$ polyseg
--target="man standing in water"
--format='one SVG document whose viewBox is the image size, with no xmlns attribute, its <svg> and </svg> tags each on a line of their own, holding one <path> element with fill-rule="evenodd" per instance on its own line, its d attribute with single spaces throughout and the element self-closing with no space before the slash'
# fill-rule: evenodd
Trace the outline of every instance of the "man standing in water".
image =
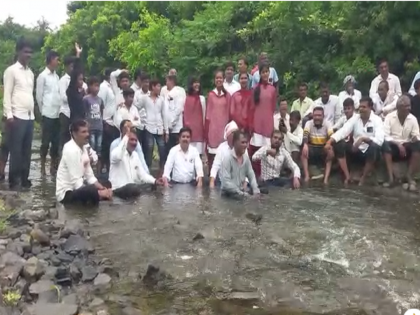
<svg viewBox="0 0 420 315">
<path fill-rule="evenodd" d="M 33 96 L 34 82 L 34 75 L 28 65 L 32 55 L 32 47 L 25 39 L 21 39 L 16 43 L 17 62 L 11 66 L 7 68 L 4 74 L 4 110 L 7 120 L 6 124 L 10 132 L 9 136 L 10 156 L 9 184 L 11 189 L 28 188 L 32 187 L 29 179 L 31 156 L 34 122 L 34 100 Z"/>
<path fill-rule="evenodd" d="M 60 94 L 59 77 L 56 72 L 56 70 L 59 64 L 59 55 L 55 51 L 51 51 L 47 54 L 46 61 L 47 65 L 44 71 L 39 74 L 36 85 L 36 97 L 39 110 L 42 116 L 42 138 L 40 151 L 41 161 L 41 175 L 44 176 L 46 175 L 45 167 L 48 150 L 50 146 L 50 155 L 51 159 L 50 170 L 50 175 L 55 175 L 58 166 L 60 125 L 59 114 L 61 105 Z"/>
</svg>

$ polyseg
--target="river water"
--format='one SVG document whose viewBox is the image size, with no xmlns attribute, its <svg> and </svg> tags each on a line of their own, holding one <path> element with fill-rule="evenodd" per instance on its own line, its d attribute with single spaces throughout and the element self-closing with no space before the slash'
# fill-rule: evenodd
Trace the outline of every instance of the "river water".
<svg viewBox="0 0 420 315">
<path fill-rule="evenodd" d="M 112 293 L 125 296 L 145 314 L 310 314 L 329 312 L 333 314 L 399 314 L 406 309 L 420 307 L 420 261 L 419 257 L 420 231 L 420 198 L 409 194 L 374 188 L 352 189 L 314 187 L 297 191 L 271 191 L 260 200 L 236 201 L 222 199 L 217 191 L 199 190 L 186 185 L 146 193 L 136 201 L 127 203 L 118 200 L 100 205 L 99 209 L 65 211 L 68 217 L 78 217 L 89 221 L 92 240 L 99 256 L 110 258 L 121 273 L 120 280 L 113 286 Z M 32 176 L 34 186 L 28 197 L 33 199 L 34 208 L 50 207 L 54 202 L 54 184 L 51 179 L 41 180 L 38 171 L 39 161 L 34 159 Z M 158 266 L 172 277 L 154 289 L 143 286 L 136 274 L 144 274 L 149 263 Z M 246 213 L 261 214 L 263 219 L 257 224 L 248 218 Z M 205 239 L 192 240 L 200 232 Z M 112 314 L 120 314 L 119 307 L 115 306 Z"/>
</svg>

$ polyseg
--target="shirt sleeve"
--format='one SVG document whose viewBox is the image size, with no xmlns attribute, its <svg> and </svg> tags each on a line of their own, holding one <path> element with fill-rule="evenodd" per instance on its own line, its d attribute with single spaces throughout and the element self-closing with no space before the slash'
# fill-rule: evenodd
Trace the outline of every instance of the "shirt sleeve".
<svg viewBox="0 0 420 315">
<path fill-rule="evenodd" d="M 39 73 L 36 83 L 36 98 L 39 110 L 42 116 L 42 109 L 43 103 L 42 105 L 44 89 L 45 79 L 45 77 L 42 72 L 40 75 Z"/>
<path fill-rule="evenodd" d="M 282 152 L 285 158 L 284 163 L 285 161 L 285 166 L 291 170 L 292 170 L 294 178 L 300 178 L 301 176 L 300 168 L 298 166 L 293 160 L 290 154 L 287 150 L 282 148 Z"/>
<path fill-rule="evenodd" d="M 125 135 L 122 139 L 118 146 L 111 151 L 110 158 L 110 163 L 112 164 L 116 164 L 122 161 L 124 155 L 127 149 L 128 137 Z"/>
<path fill-rule="evenodd" d="M 396 106 L 398 99 L 398 97 L 399 96 L 395 95 L 393 101 L 389 104 L 382 108 L 382 111 L 386 114 L 387 114 L 395 110 L 396 110 Z"/>
<path fill-rule="evenodd" d="M 344 116 L 343 116 L 333 125 L 332 129 L 334 130 L 338 130 L 344 125 L 346 117 Z"/>
<path fill-rule="evenodd" d="M 131 109 L 130 107 L 130 112 L 132 113 L 134 117 L 133 116 L 132 123 L 133 127 L 138 128 L 141 126 L 141 122 L 140 115 L 136 106 L 132 105 Z M 136 118 L 137 118 L 137 120 L 133 119 Z"/>
<path fill-rule="evenodd" d="M 343 127 L 333 134 L 331 136 L 332 140 L 333 138 L 335 142 L 338 142 L 348 137 L 352 132 L 354 128 L 355 123 L 358 118 L 359 117 L 354 116 L 346 122 L 343 126 Z"/>
<path fill-rule="evenodd" d="M 13 118 L 12 107 L 12 97 L 14 86 L 14 76 L 13 69 L 9 67 L 5 71 L 3 76 L 4 88 L 4 97 L 3 101 L 4 113 L 7 117 L 7 119 L 9 119 Z"/>
<path fill-rule="evenodd" d="M 391 135 L 391 121 L 390 116 L 386 116 L 384 122 L 383 126 L 384 132 L 384 140 L 387 141 L 393 141 L 393 139 Z"/>
<path fill-rule="evenodd" d="M 184 89 L 179 89 L 177 97 L 175 99 L 176 103 L 175 104 L 175 111 L 173 119 L 171 125 L 172 128 L 175 127 L 178 121 L 184 110 L 184 107 L 186 98 L 186 94 Z"/>
<path fill-rule="evenodd" d="M 417 80 L 420 79 L 420 70 L 415 76 L 413 80 L 410 88 L 408 92 L 409 92 L 410 95 L 415 96 L 416 94 L 416 92 L 414 88 L 414 85 Z"/>
<path fill-rule="evenodd" d="M 298 129 L 297 135 L 293 134 L 292 132 L 288 131 L 286 135 L 292 143 L 298 146 L 302 145 L 303 139 L 303 130 L 301 127 L 297 127 Z"/>
<path fill-rule="evenodd" d="M 219 147 L 216 152 L 216 153 L 212 166 L 210 173 L 210 177 L 215 179 L 221 167 L 222 163 L 222 151 L 219 145 Z"/>
<path fill-rule="evenodd" d="M 171 176 L 170 176 L 174 166 L 175 161 L 175 157 L 176 151 L 172 149 L 169 152 L 166 162 L 165 161 L 163 176 L 164 177 L 169 181 L 171 180 Z"/>
<path fill-rule="evenodd" d="M 252 157 L 252 161 L 259 161 L 265 158 L 267 153 L 267 147 L 265 146 L 263 146 L 256 151 Z"/>
<path fill-rule="evenodd" d="M 93 184 L 97 182 L 97 180 L 93 173 L 92 169 L 89 162 L 84 168 L 84 178 L 78 177 L 80 165 L 80 156 L 67 148 L 69 147 L 65 147 L 63 151 L 61 163 L 67 166 L 67 170 L 69 178 L 69 182 L 74 182 L 73 191 L 83 186 L 83 179 L 85 179 L 89 184 Z"/>
<path fill-rule="evenodd" d="M 250 159 L 249 158 L 244 156 L 245 159 L 246 157 L 246 166 L 247 164 L 246 173 L 246 178 L 248 178 L 250 186 L 251 186 L 253 194 L 259 194 L 260 192 L 254 171 L 253 171 Z"/>
<path fill-rule="evenodd" d="M 134 158 L 137 159 L 137 165 L 134 166 L 136 171 L 137 178 L 137 182 L 141 183 L 150 184 L 155 184 L 156 180 L 155 178 L 145 171 L 143 167 L 140 164 L 140 160 L 136 152 L 131 153 L 136 155 L 135 156 Z"/>
<path fill-rule="evenodd" d="M 163 123 L 164 132 L 168 134 L 169 132 L 169 117 L 170 117 L 168 108 L 167 103 L 162 98 L 162 103 L 161 112 Z"/>
<path fill-rule="evenodd" d="M 273 83 L 277 83 L 279 80 L 278 75 L 274 67 L 273 70 Z"/>
<path fill-rule="evenodd" d="M 196 151 L 195 156 L 195 167 L 197 178 L 197 179 L 200 178 L 204 177 L 203 164 L 199 154 L 198 151 Z"/>
<path fill-rule="evenodd" d="M 122 70 L 120 69 L 114 70 L 116 71 L 111 72 L 110 77 L 110 84 L 113 92 L 116 97 L 119 92 L 118 81 L 118 77 L 122 72 Z"/>
<path fill-rule="evenodd" d="M 398 97 L 402 95 L 402 90 L 399 77 L 395 76 L 394 79 L 395 77 L 395 92 L 398 96 Z"/>
<path fill-rule="evenodd" d="M 147 163 L 145 161 L 144 154 L 142 150 L 141 146 L 138 142 L 136 148 L 137 155 L 138 155 L 142 166 L 146 172 L 146 173 L 150 174 L 150 172 L 148 168 Z"/>
<path fill-rule="evenodd" d="M 245 195 L 245 193 L 240 189 L 235 184 L 232 179 L 231 172 L 231 166 L 230 159 L 226 157 L 223 161 L 220 171 L 220 177 L 222 184 L 222 189 L 227 192 L 230 193 L 241 195 Z M 255 174 L 254 177 L 255 179 Z"/>
</svg>

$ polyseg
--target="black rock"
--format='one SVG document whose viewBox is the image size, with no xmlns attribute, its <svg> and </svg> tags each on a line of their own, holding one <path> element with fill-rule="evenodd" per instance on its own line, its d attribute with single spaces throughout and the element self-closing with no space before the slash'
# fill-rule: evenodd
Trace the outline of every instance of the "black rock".
<svg viewBox="0 0 420 315">
<path fill-rule="evenodd" d="M 70 276 L 69 270 L 68 268 L 64 266 L 59 266 L 61 267 L 58 267 L 55 275 L 56 281 L 56 283 L 61 285 L 64 286 L 69 286 L 72 284 L 72 280 Z"/>
<path fill-rule="evenodd" d="M 264 217 L 260 214 L 247 213 L 246 216 L 246 218 L 252 221 L 257 224 L 261 224 L 260 223 L 262 219 Z"/>
<path fill-rule="evenodd" d="M 22 231 L 19 229 L 11 229 L 7 231 L 7 238 L 14 239 L 18 238 L 22 235 Z"/>
<path fill-rule="evenodd" d="M 92 266 L 86 266 L 81 269 L 82 273 L 82 281 L 84 282 L 93 281 L 97 276 L 98 275 L 98 271 Z"/>
<path fill-rule="evenodd" d="M 57 266 L 56 267 L 61 265 L 61 260 L 55 255 L 51 257 L 50 260 L 50 261 L 53 266 Z"/>
<path fill-rule="evenodd" d="M 60 238 L 67 238 L 71 236 L 72 235 L 77 235 L 84 236 L 83 227 L 80 221 L 76 219 L 72 220 L 67 220 L 63 229 L 60 234 Z"/>
<path fill-rule="evenodd" d="M 73 263 L 71 263 L 69 271 L 71 276 L 74 281 L 78 282 L 82 276 L 82 273 L 78 267 L 77 264 Z"/>
<path fill-rule="evenodd" d="M 42 250 L 41 246 L 37 245 L 33 245 L 31 250 L 32 254 L 36 256 L 40 254 L 42 251 Z"/>
<path fill-rule="evenodd" d="M 158 282 L 171 278 L 172 277 L 165 272 L 160 270 L 160 268 L 156 266 L 149 264 L 146 273 L 143 278 L 143 282 L 149 285 L 154 285 L 158 284 Z"/>
<path fill-rule="evenodd" d="M 67 253 L 73 255 L 77 255 L 80 253 L 87 254 L 87 253 L 92 251 L 93 249 L 89 242 L 81 236 L 79 235 L 70 235 L 66 242 L 63 245 L 63 250 Z"/>
<path fill-rule="evenodd" d="M 200 240 L 205 238 L 201 233 L 197 233 L 193 238 L 193 242 L 194 241 Z"/>
<path fill-rule="evenodd" d="M 71 263 L 73 261 L 74 257 L 71 255 L 67 254 L 63 252 L 59 252 L 56 256 L 61 262 L 66 263 Z"/>
<path fill-rule="evenodd" d="M 104 273 L 109 275 L 109 276 L 117 278 L 119 277 L 119 273 L 113 266 L 109 265 L 100 265 L 98 269 L 100 273 Z"/>
</svg>

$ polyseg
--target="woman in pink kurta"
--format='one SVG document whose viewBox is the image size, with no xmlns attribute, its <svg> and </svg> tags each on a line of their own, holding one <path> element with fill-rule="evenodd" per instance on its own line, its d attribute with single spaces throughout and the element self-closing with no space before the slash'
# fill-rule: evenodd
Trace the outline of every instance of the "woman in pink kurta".
<svg viewBox="0 0 420 315">
<path fill-rule="evenodd" d="M 247 73 L 239 74 L 239 82 L 241 85 L 241 89 L 233 94 L 231 99 L 230 108 L 230 120 L 235 121 L 238 126 L 238 128 L 246 132 L 249 132 L 249 114 L 251 106 L 252 98 L 252 91 L 248 87 L 248 77 Z"/>
<path fill-rule="evenodd" d="M 229 121 L 230 107 L 230 96 L 223 87 L 224 76 L 222 71 L 216 71 L 215 76 L 215 89 L 209 92 L 207 100 L 206 112 L 205 119 L 206 119 L 205 126 L 205 136 L 207 144 L 208 155 L 207 156 L 209 170 L 211 170 L 212 164 L 218 147 L 224 140 L 224 129 Z"/>
<path fill-rule="evenodd" d="M 184 106 L 183 119 L 183 125 L 191 128 L 192 132 L 190 145 L 196 147 L 200 154 L 200 155 L 204 153 L 205 131 L 204 125 L 205 121 L 204 119 L 206 110 L 206 105 L 204 96 L 201 95 L 201 88 L 200 81 L 196 78 L 189 79 L 187 95 Z"/>
<path fill-rule="evenodd" d="M 276 88 L 269 83 L 269 64 L 262 64 L 259 66 L 260 78 L 260 83 L 254 88 L 250 114 L 250 126 L 252 134 L 252 137 L 250 141 L 249 153 L 250 158 L 261 147 L 265 145 L 269 145 L 271 134 L 274 128 L 273 116 L 275 111 L 277 99 L 277 93 Z M 255 174 L 258 178 L 261 172 L 261 166 L 260 162 L 253 162 L 253 166 Z"/>
</svg>

